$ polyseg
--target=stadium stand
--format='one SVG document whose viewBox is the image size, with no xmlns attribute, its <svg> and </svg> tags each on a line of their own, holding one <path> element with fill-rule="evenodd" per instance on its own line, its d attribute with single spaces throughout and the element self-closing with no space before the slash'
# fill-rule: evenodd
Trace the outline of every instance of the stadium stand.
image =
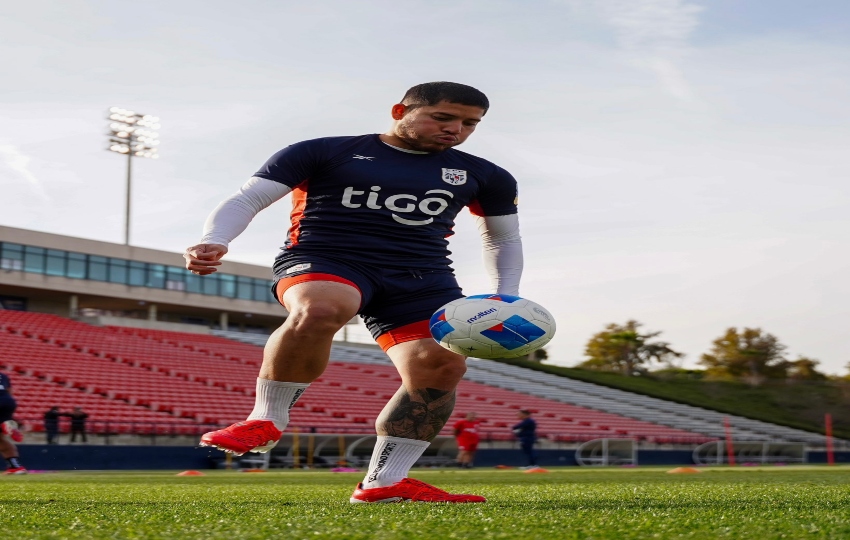
<svg viewBox="0 0 850 540">
<path fill-rule="evenodd" d="M 195 444 L 200 433 L 244 419 L 253 404 L 255 381 L 267 336 L 285 320 L 286 314 L 269 294 L 269 267 L 226 261 L 216 274 L 201 278 L 185 271 L 178 253 L 0 226 L 0 367 L 11 371 L 19 400 L 18 418 L 30 432 L 42 430 L 42 414 L 53 405 L 67 411 L 78 405 L 89 413 L 89 433 L 121 436 L 114 442 L 138 444 L 141 436 L 178 435 L 164 444 Z M 456 418 L 473 409 L 483 420 L 483 431 L 494 447 L 507 448 L 513 444 L 510 431 L 520 407 L 535 410 L 545 444 L 556 447 L 597 438 L 629 438 L 650 443 L 691 445 L 723 438 L 723 419 L 729 416 L 737 441 L 796 442 L 822 447 L 826 440 L 820 435 L 653 398 L 495 362 L 471 359 L 457 396 Z M 354 443 L 373 433 L 374 418 L 399 386 L 399 376 L 362 325 L 347 325 L 336 335 L 329 368 L 297 404 L 290 431 L 315 432 Z M 451 441 L 449 428 L 444 429 L 442 439 Z M 70 426 L 62 419 L 63 433 Z"/>
<path fill-rule="evenodd" d="M 728 416 L 733 426 L 733 436 L 742 440 L 769 440 L 791 442 L 802 442 L 823 447 L 825 440 L 822 435 L 738 416 L 722 414 L 715 411 L 655 398 L 491 361 L 469 359 L 466 379 L 495 387 L 499 387 L 627 417 L 687 431 L 693 436 L 713 438 L 723 438 L 723 419 Z M 334 350 L 334 358 L 354 362 L 389 364 L 388 358 L 378 350 L 337 346 Z M 264 342 L 265 337 L 236 332 L 212 331 L 216 335 L 259 345 Z"/>
<path fill-rule="evenodd" d="M 243 418 L 252 405 L 253 385 L 262 357 L 262 348 L 217 336 L 121 327 L 98 327 L 47 314 L 5 311 L 0 312 L 0 335 L 5 353 L 2 364 L 20 375 L 21 418 L 37 429 L 41 412 L 52 406 L 83 406 L 91 411 L 91 421 L 132 422 L 160 422 L 164 425 L 226 424 Z M 686 430 L 671 428 L 467 380 L 462 382 L 458 394 L 457 416 L 474 408 L 484 420 L 485 437 L 495 440 L 511 440 L 510 429 L 519 408 L 537 410 L 541 433 L 564 440 L 584 440 L 608 436 L 628 436 L 656 440 L 694 440 L 701 437 Z M 373 420 L 401 383 L 397 374 L 380 351 L 335 346 L 330 367 L 299 403 L 293 414 L 293 425 L 315 432 L 337 431 L 371 433 Z M 162 432 L 176 429 L 163 426 Z M 188 432 L 180 426 L 178 433 Z"/>
</svg>

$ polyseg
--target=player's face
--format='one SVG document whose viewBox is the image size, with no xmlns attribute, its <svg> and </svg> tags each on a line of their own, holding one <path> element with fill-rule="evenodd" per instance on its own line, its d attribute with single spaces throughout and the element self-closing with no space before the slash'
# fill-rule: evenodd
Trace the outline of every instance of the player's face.
<svg viewBox="0 0 850 540">
<path fill-rule="evenodd" d="M 443 101 L 433 106 L 423 106 L 411 109 L 405 108 L 399 109 L 399 105 L 393 108 L 393 114 L 397 122 L 394 129 L 395 135 L 415 150 L 431 152 L 443 151 L 463 143 L 472 133 L 487 111 L 479 107 Z"/>
</svg>

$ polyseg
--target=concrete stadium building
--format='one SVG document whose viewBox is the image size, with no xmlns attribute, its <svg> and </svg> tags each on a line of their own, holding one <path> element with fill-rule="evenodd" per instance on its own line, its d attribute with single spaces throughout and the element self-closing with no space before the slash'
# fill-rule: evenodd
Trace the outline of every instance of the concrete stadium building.
<svg viewBox="0 0 850 540">
<path fill-rule="evenodd" d="M 215 274 L 201 277 L 184 269 L 182 254 L 9 227 L 0 226 L 0 308 L 5 309 L 49 313 L 101 325 L 126 326 L 205 333 L 215 329 L 269 334 L 285 320 L 286 312 L 270 294 L 271 268 L 225 260 Z"/>
</svg>

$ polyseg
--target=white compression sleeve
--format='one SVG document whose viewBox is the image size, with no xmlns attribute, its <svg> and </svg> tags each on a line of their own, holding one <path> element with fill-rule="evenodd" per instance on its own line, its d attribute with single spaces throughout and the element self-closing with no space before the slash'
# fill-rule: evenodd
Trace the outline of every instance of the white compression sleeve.
<svg viewBox="0 0 850 540">
<path fill-rule="evenodd" d="M 201 243 L 208 244 L 220 244 L 226 246 L 247 228 L 252 219 L 262 210 L 291 192 L 291 188 L 283 184 L 270 180 L 256 177 L 252 177 L 241 187 L 239 191 L 218 205 L 208 217 L 205 223 Z"/>
<path fill-rule="evenodd" d="M 517 214 L 498 216 L 476 216 L 476 224 L 482 237 L 483 245 L 483 257 L 485 268 L 490 278 L 491 284 L 496 293 L 518 296 L 520 280 L 523 268 L 523 259 L 522 244 L 519 229 L 519 219 Z"/>
</svg>

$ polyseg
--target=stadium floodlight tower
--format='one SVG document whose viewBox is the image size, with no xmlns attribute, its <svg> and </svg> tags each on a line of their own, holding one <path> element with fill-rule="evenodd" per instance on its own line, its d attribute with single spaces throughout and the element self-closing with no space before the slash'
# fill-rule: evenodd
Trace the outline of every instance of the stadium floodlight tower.
<svg viewBox="0 0 850 540">
<path fill-rule="evenodd" d="M 159 133 L 155 130 L 160 129 L 159 118 L 154 116 L 143 114 L 118 107 L 111 107 L 108 112 L 109 128 L 109 151 L 127 155 L 126 194 L 124 244 L 129 246 L 130 228 L 131 190 L 131 182 L 132 158 L 136 157 L 158 159 L 157 149 Z"/>
</svg>

